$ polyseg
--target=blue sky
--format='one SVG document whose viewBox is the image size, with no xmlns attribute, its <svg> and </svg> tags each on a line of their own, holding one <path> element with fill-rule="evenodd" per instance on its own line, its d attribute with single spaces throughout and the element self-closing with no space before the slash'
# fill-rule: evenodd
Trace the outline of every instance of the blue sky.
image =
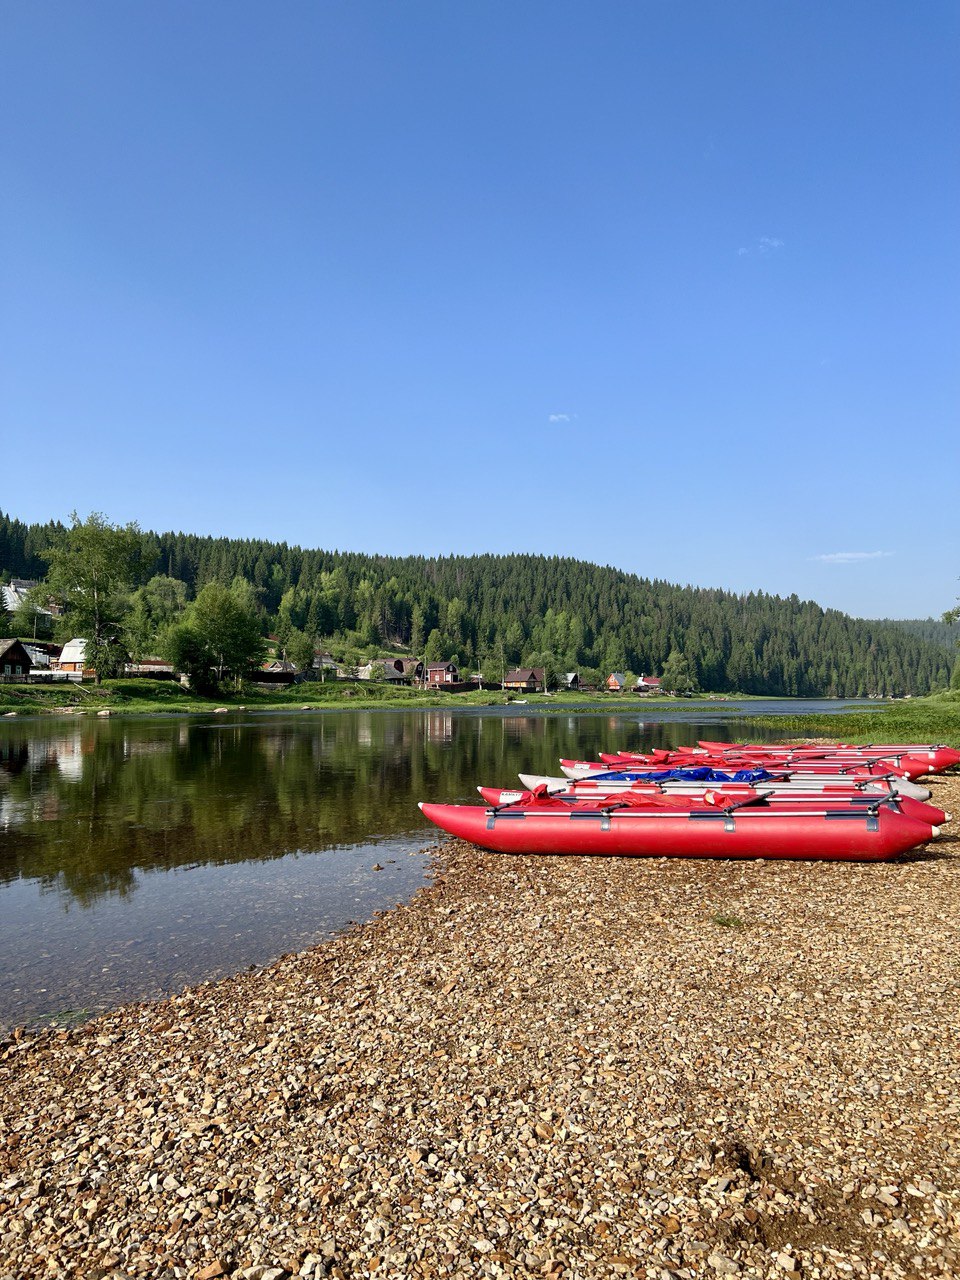
<svg viewBox="0 0 960 1280">
<path fill-rule="evenodd" d="M 960 10 L 955 3 L 602 3 L 346 3 L 4 3 L 0 20 L 0 508 L 29 521 L 99 510 L 118 522 L 394 554 L 521 550 L 571 555 L 682 583 L 799 595 L 864 616 L 936 616 L 960 594 L 957 483 L 960 472 L 960 155 Z"/>
</svg>

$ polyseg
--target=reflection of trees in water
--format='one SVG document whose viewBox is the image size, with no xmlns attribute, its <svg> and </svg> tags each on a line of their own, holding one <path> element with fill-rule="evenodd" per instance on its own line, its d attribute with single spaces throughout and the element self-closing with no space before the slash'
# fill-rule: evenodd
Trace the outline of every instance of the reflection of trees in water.
<svg viewBox="0 0 960 1280">
<path fill-rule="evenodd" d="M 14 777 L 23 772 L 27 765 L 29 757 L 29 750 L 25 741 L 0 743 L 0 771 Z"/>
<path fill-rule="evenodd" d="M 510 785 L 519 770 L 556 773 L 560 756 L 593 756 L 598 750 L 692 743 L 703 731 L 691 724 L 643 724 L 604 717 L 463 715 L 445 711 L 421 713 L 336 713 L 301 719 L 259 719 L 243 723 L 87 722 L 69 727 L 34 724 L 6 730 L 0 751 L 0 789 L 7 826 L 0 849 L 0 883 L 30 877 L 87 905 L 105 894 L 128 894 L 136 887 L 136 871 L 275 858 L 296 850 L 317 850 L 421 831 L 417 799 L 472 799 L 477 783 Z"/>
</svg>

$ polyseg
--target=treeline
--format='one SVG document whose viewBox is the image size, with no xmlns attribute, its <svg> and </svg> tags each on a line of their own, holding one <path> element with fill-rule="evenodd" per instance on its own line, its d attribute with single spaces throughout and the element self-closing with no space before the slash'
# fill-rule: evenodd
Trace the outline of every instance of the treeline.
<svg viewBox="0 0 960 1280">
<path fill-rule="evenodd" d="M 708 690 L 791 696 L 919 695 L 949 683 L 952 660 L 947 648 L 894 622 L 864 622 L 791 595 L 786 599 L 756 591 L 743 596 L 715 589 L 682 587 L 567 558 L 526 555 L 399 558 L 307 549 L 258 540 L 215 538 L 179 533 L 142 534 L 141 574 L 184 583 L 188 599 L 211 583 L 233 584 L 240 578 L 251 585 L 264 631 L 302 636 L 336 653 L 338 644 L 359 651 L 408 650 L 429 660 L 455 658 L 461 666 L 497 678 L 505 664 L 544 665 L 550 671 L 659 673 L 672 654 L 682 654 L 699 686 Z M 65 530 L 61 524 L 27 525 L 0 513 L 0 567 L 14 576 L 42 578 L 46 570 L 45 548 Z"/>
<path fill-rule="evenodd" d="M 929 643 L 937 645 L 955 655 L 960 645 L 960 621 L 951 621 L 929 618 L 927 619 L 905 619 L 901 620 L 885 619 L 868 622 L 872 626 L 893 626 L 905 630 Z"/>
</svg>

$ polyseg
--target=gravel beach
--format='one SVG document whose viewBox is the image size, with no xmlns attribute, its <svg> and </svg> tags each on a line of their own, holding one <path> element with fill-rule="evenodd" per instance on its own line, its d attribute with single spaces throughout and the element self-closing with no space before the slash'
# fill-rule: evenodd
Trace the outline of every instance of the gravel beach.
<svg viewBox="0 0 960 1280">
<path fill-rule="evenodd" d="M 960 1273 L 960 844 L 954 823 L 928 848 L 895 865 L 509 857 L 450 842 L 437 846 L 435 879 L 413 901 L 309 952 L 148 1005 L 127 1007 L 70 1031 L 16 1034 L 0 1046 L 0 1277 L 186 1277 L 190 1280 L 438 1276 L 597 1277 L 933 1277 Z M 960 814 L 960 777 L 932 780 L 934 803 Z"/>
</svg>

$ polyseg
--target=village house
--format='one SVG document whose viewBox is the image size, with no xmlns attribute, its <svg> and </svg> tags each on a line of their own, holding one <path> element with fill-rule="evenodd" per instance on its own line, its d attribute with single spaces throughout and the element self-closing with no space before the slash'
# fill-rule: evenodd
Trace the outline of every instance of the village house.
<svg viewBox="0 0 960 1280">
<path fill-rule="evenodd" d="M 27 601 L 28 593 L 38 586 L 38 581 L 13 578 L 6 584 L 0 583 L 0 608 L 5 608 L 11 615 Z M 35 631 L 37 623 L 42 630 L 50 632 L 53 616 L 60 616 L 62 609 L 49 603 L 48 607 L 39 607 L 35 609 Z"/>
<path fill-rule="evenodd" d="M 423 680 L 424 668 L 423 664 L 420 660 L 413 658 L 388 658 L 382 660 L 384 668 L 384 678 L 394 683 L 412 684 Z"/>
<path fill-rule="evenodd" d="M 580 686 L 579 672 L 568 672 L 561 674 L 559 680 L 562 687 L 571 690 L 579 690 Z"/>
<path fill-rule="evenodd" d="M 0 677 L 7 679 L 22 679 L 29 675 L 33 665 L 29 653 L 23 644 L 17 638 L 2 638 L 0 642 Z"/>
<path fill-rule="evenodd" d="M 626 675 L 621 672 L 613 672 L 607 677 L 606 684 L 607 690 L 613 692 L 622 692 L 626 685 Z"/>
<path fill-rule="evenodd" d="M 174 678 L 175 672 L 172 664 L 159 657 L 153 656 L 145 656 L 137 661 L 131 661 L 124 664 L 123 669 L 123 677 L 136 677 L 165 680 Z"/>
<path fill-rule="evenodd" d="M 459 683 L 459 672 L 457 666 L 451 662 L 445 663 L 432 663 L 427 666 L 427 685 L 432 686 L 440 686 Z"/>
<path fill-rule="evenodd" d="M 38 585 L 34 580 L 13 579 L 7 584 L 0 583 L 0 604 L 12 613 L 24 602 L 29 591 Z"/>
<path fill-rule="evenodd" d="M 329 676 L 335 678 L 342 676 L 344 672 L 329 652 L 317 650 L 314 654 L 312 669 L 320 673 L 321 679 L 325 679 Z"/>
<path fill-rule="evenodd" d="M 534 692 L 540 692 L 544 687 L 544 668 L 535 668 L 533 669 L 514 669 L 505 674 L 503 682 L 504 689 L 513 691 Z"/>
<path fill-rule="evenodd" d="M 635 692 L 639 694 L 651 694 L 660 692 L 660 688 L 661 682 L 659 677 L 641 674 L 638 679 L 634 687 Z"/>
<path fill-rule="evenodd" d="M 38 642 L 25 641 L 24 646 L 30 658 L 34 672 L 38 671 L 49 671 L 52 659 L 59 655 L 60 647 L 55 645 Z"/>
<path fill-rule="evenodd" d="M 293 663 L 279 658 L 265 661 L 256 671 L 252 672 L 250 677 L 253 682 L 272 686 L 294 684 L 297 670 Z"/>
<path fill-rule="evenodd" d="M 362 680 L 382 679 L 390 683 L 399 684 L 406 682 L 401 660 L 387 659 L 375 659 L 357 669 L 357 677 Z"/>
<path fill-rule="evenodd" d="M 58 658 L 52 661 L 51 669 L 65 674 L 67 678 L 79 682 L 85 677 L 92 677 L 95 673 L 93 669 L 86 666 L 86 640 L 82 638 L 73 638 L 65 644 Z"/>
</svg>

